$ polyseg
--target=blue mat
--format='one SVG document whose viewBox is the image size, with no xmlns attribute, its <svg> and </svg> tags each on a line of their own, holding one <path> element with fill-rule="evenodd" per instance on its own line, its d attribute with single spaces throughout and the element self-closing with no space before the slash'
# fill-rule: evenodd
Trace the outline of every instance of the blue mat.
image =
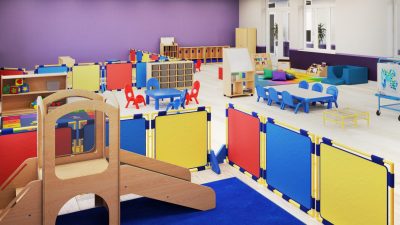
<svg viewBox="0 0 400 225">
<path fill-rule="evenodd" d="M 270 225 L 294 225 L 303 223 L 281 208 L 236 178 L 232 178 L 207 184 L 205 184 L 215 190 L 217 198 L 217 209 L 204 212 L 190 209 L 145 198 L 137 199 L 121 203 L 121 225 L 153 225 L 157 224 L 164 225 L 209 225 L 213 224 L 224 225 Z M 57 218 L 57 225 L 108 225 L 108 214 L 105 208 L 101 208 L 91 209 L 75 213 L 64 215 Z"/>
</svg>

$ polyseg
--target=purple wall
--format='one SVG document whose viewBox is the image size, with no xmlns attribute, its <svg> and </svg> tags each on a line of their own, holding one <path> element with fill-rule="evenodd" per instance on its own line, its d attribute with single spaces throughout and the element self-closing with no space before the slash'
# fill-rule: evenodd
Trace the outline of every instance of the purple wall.
<svg viewBox="0 0 400 225">
<path fill-rule="evenodd" d="M 368 76 L 369 80 L 377 81 L 377 67 L 378 57 L 364 56 L 355 55 L 343 54 L 338 53 L 334 54 L 311 52 L 296 50 L 291 49 L 289 54 L 290 56 L 291 66 L 294 68 L 302 69 L 306 70 L 311 64 L 316 63 L 326 62 L 328 66 L 341 65 L 349 65 L 367 67 L 368 69 Z"/>
<path fill-rule="evenodd" d="M 179 45 L 184 46 L 217 45 L 234 45 L 235 37 L 234 29 L 239 25 L 239 5 L 238 0 L 14 0 L 10 1 L 0 1 L 0 66 L 13 67 L 25 67 L 29 69 L 38 64 L 55 64 L 59 55 L 70 55 L 79 62 L 85 62 L 104 61 L 108 59 L 128 59 L 128 49 L 133 48 L 155 52 L 159 52 L 159 41 L 161 36 L 174 36 Z"/>
</svg>

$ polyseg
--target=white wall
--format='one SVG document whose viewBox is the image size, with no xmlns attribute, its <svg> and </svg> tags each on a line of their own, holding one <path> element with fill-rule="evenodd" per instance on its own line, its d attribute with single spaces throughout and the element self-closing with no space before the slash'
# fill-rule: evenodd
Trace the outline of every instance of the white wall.
<svg viewBox="0 0 400 225">
<path fill-rule="evenodd" d="M 374 56 L 393 56 L 395 47 L 398 41 L 400 47 L 400 39 L 394 41 L 393 6 L 393 0 L 313 0 L 313 4 L 323 5 L 335 3 L 334 14 L 332 23 L 334 26 L 334 44 L 336 44 L 336 52 L 341 53 Z M 241 27 L 257 27 L 257 46 L 267 46 L 269 36 L 267 27 L 269 24 L 268 19 L 266 2 L 269 0 L 239 0 L 239 23 Z M 295 49 L 302 49 L 304 46 L 304 0 L 290 0 L 289 13 L 289 34 L 290 48 Z M 400 28 L 396 28 L 396 31 L 400 34 Z"/>
<path fill-rule="evenodd" d="M 289 29 L 290 37 L 289 35 L 290 48 L 293 49 L 302 49 L 304 45 L 304 32 L 305 34 L 304 27 L 304 0 L 290 0 L 289 13 Z"/>
<path fill-rule="evenodd" d="M 335 28 L 336 50 L 337 53 L 344 53 L 377 56 L 393 56 L 393 48 L 393 0 L 336 0 L 335 9 L 335 16 L 334 20 Z"/>
<path fill-rule="evenodd" d="M 257 46 L 266 46 L 266 21 L 265 17 L 266 13 L 266 0 L 239 0 L 239 27 L 257 28 Z"/>
</svg>

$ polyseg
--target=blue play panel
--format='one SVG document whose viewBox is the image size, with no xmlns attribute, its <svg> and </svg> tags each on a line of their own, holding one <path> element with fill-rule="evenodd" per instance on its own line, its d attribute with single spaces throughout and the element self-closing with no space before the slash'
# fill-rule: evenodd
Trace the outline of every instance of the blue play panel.
<svg viewBox="0 0 400 225">
<path fill-rule="evenodd" d="M 217 198 L 217 208 L 213 210 L 203 212 L 182 207 L 145 198 L 137 199 L 121 203 L 121 225 L 152 225 L 156 224 L 165 225 L 207 225 L 211 224 L 226 225 L 252 225 L 256 224 L 261 225 L 267 225 L 271 224 L 282 225 L 294 225 L 303 223 L 287 212 L 236 178 L 232 178 L 206 184 L 215 190 Z M 78 212 L 57 217 L 57 225 L 108 225 L 108 211 L 103 207 Z"/>
</svg>

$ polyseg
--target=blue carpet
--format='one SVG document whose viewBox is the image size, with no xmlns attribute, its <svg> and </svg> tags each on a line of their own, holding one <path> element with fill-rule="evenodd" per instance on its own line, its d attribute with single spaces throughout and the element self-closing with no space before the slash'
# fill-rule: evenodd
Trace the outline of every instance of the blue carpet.
<svg viewBox="0 0 400 225">
<path fill-rule="evenodd" d="M 217 198 L 217 208 L 206 212 L 198 211 L 145 198 L 141 198 L 121 203 L 121 224 L 124 225 L 188 225 L 255 225 L 294 225 L 303 223 L 236 178 L 232 178 L 206 184 L 215 190 Z M 103 207 L 60 216 L 57 219 L 57 225 L 108 225 L 108 214 L 105 208 Z"/>
</svg>

